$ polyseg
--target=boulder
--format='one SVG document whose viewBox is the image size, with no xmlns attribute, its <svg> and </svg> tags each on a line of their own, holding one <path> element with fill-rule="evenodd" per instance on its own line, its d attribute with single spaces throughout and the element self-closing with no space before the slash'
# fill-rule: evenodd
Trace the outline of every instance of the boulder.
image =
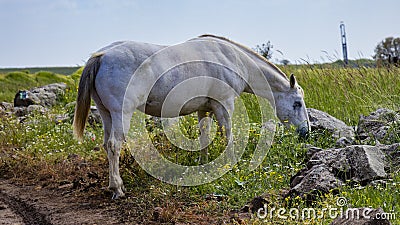
<svg viewBox="0 0 400 225">
<path fill-rule="evenodd" d="M 45 113 L 49 110 L 48 109 L 40 105 L 30 105 L 27 107 L 14 107 L 13 112 L 17 117 L 24 117 L 35 112 L 38 113 L 44 114 Z"/>
<path fill-rule="evenodd" d="M 357 145 L 353 145 L 344 148 L 323 150 L 313 147 L 309 148 L 310 153 L 306 153 L 310 158 L 307 163 L 307 167 L 303 169 L 291 178 L 291 188 L 287 196 L 299 196 L 313 202 L 316 195 L 323 193 L 328 193 L 329 191 L 337 188 L 349 181 L 358 183 L 365 185 L 374 180 L 385 178 L 388 176 L 386 172 L 389 164 L 385 154 L 377 146 Z"/>
<path fill-rule="evenodd" d="M 88 122 L 90 125 L 101 124 L 102 122 L 102 120 L 99 112 L 96 106 L 91 106 L 90 108 L 90 112 L 88 118 Z"/>
<path fill-rule="evenodd" d="M 387 177 L 385 170 L 388 166 L 386 156 L 378 147 L 363 145 L 354 145 L 343 148 L 321 151 L 314 154 L 307 164 L 308 169 L 309 168 L 323 164 L 328 166 L 331 172 L 338 178 L 344 181 L 349 180 L 359 183 L 366 184 L 370 181 Z"/>
<path fill-rule="evenodd" d="M 389 225 L 391 224 L 388 218 L 390 214 L 384 212 L 382 208 L 375 209 L 369 208 L 349 208 L 341 215 L 334 220 L 330 225 Z"/>
<path fill-rule="evenodd" d="M 317 165 L 313 167 L 308 169 L 303 169 L 299 172 L 293 177 L 291 179 L 290 189 L 286 196 L 294 197 L 299 196 L 306 200 L 307 203 L 310 203 L 314 201 L 316 196 L 318 196 L 321 194 L 327 193 L 331 190 L 338 188 L 344 184 L 341 180 L 336 178 L 329 167 L 325 165 Z"/>
<path fill-rule="evenodd" d="M 0 115 L 7 115 L 12 113 L 14 109 L 13 105 L 12 103 L 4 102 L 0 102 Z"/>
<path fill-rule="evenodd" d="M 56 124 L 58 124 L 70 121 L 72 123 L 74 115 L 75 105 L 76 107 L 76 102 L 72 102 L 65 105 L 65 109 L 66 109 L 68 113 L 59 115 L 55 115 L 54 120 Z M 88 122 L 90 125 L 101 124 L 102 122 L 102 120 L 99 112 L 96 106 L 90 106 L 90 109 L 88 117 Z"/>
<path fill-rule="evenodd" d="M 310 122 L 311 130 L 314 131 L 328 132 L 331 133 L 333 138 L 337 141 L 337 145 L 342 147 L 350 145 L 354 142 L 355 137 L 355 133 L 352 127 L 347 125 L 342 121 L 332 116 L 325 112 L 312 108 L 308 108 L 307 110 Z"/>
<path fill-rule="evenodd" d="M 306 155 L 306 159 L 308 160 L 316 153 L 324 150 L 324 149 L 313 146 L 309 144 L 306 144 L 305 147 L 307 150 Z"/>
<path fill-rule="evenodd" d="M 400 126 L 400 113 L 394 111 L 389 109 L 381 108 L 367 116 L 360 115 L 358 126 L 357 129 L 357 133 L 358 139 L 362 140 L 365 142 L 370 140 L 371 138 L 380 142 L 388 144 L 392 144 L 395 140 L 396 134 L 398 138 L 400 135 L 400 129 L 392 129 Z"/>
<path fill-rule="evenodd" d="M 14 107 L 27 107 L 30 105 L 40 105 L 46 107 L 52 106 L 56 104 L 57 100 L 59 100 L 60 96 L 64 94 L 67 87 L 65 83 L 56 83 L 28 90 L 21 90 L 15 95 L 14 102 Z"/>
<path fill-rule="evenodd" d="M 394 143 L 396 144 L 386 145 L 377 145 L 378 148 L 387 155 L 391 159 L 392 163 L 392 164 L 397 165 L 400 163 L 400 143 Z"/>
</svg>

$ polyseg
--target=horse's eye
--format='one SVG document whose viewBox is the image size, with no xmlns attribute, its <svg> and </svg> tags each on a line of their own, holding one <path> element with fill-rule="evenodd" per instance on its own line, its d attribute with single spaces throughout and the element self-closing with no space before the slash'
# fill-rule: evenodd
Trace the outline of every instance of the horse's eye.
<svg viewBox="0 0 400 225">
<path fill-rule="evenodd" d="M 293 108 L 295 109 L 300 108 L 302 107 L 302 103 L 298 101 L 294 102 Z"/>
</svg>

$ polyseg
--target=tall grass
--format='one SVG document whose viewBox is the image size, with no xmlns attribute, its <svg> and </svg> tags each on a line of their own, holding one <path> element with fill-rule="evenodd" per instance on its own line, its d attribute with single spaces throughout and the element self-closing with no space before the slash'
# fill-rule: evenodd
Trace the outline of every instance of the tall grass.
<svg viewBox="0 0 400 225">
<path fill-rule="evenodd" d="M 294 73 L 305 92 L 305 99 L 307 107 L 315 108 L 326 112 L 342 120 L 350 125 L 356 125 L 360 114 L 368 114 L 380 107 L 384 107 L 396 110 L 400 110 L 400 68 L 395 67 L 387 68 L 367 68 L 363 67 L 357 68 L 319 68 L 315 66 L 300 66 L 302 67 L 287 66 L 282 69 L 288 74 Z"/>
</svg>

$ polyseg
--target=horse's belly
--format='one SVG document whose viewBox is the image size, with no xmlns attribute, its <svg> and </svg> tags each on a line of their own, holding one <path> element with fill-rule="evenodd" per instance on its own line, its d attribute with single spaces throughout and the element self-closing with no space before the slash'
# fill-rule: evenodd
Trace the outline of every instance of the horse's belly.
<svg viewBox="0 0 400 225">
<path fill-rule="evenodd" d="M 159 117 L 165 117 L 170 118 L 187 115 L 200 110 L 210 111 L 209 104 L 209 99 L 206 97 L 198 97 L 188 101 L 184 100 L 180 101 L 181 100 L 177 99 L 172 102 L 168 102 L 153 100 L 148 100 L 145 106 L 138 107 L 138 111 L 139 110 L 149 115 Z"/>
</svg>

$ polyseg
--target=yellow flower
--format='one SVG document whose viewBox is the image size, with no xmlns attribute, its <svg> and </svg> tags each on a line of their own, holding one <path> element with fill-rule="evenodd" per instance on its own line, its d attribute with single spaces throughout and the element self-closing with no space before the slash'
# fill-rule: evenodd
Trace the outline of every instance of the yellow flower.
<svg viewBox="0 0 400 225">
<path fill-rule="evenodd" d="M 227 164 L 222 167 L 225 169 L 231 169 L 231 165 L 229 164 Z"/>
</svg>

